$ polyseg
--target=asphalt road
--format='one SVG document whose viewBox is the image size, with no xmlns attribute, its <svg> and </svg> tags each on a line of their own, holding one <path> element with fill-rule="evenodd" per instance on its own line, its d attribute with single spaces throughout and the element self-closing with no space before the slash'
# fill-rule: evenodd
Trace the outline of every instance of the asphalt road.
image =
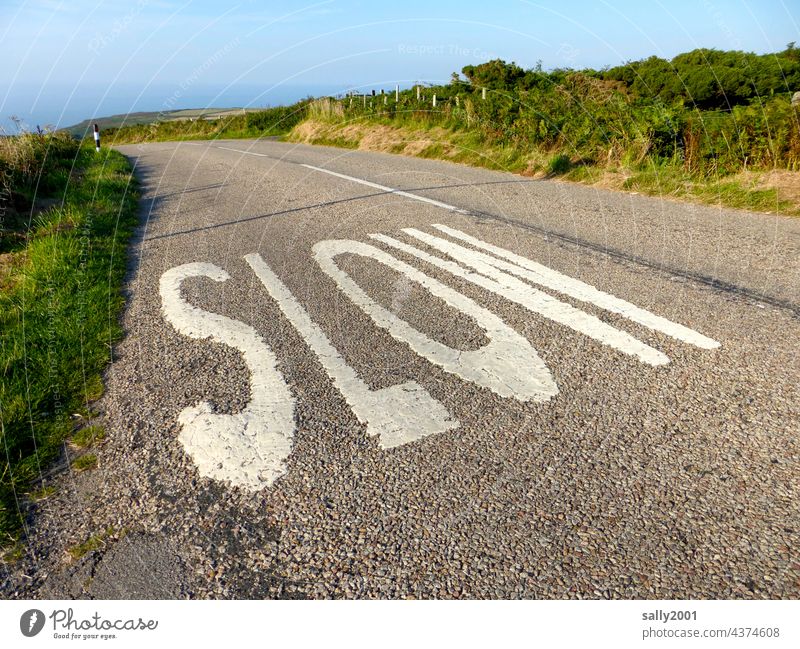
<svg viewBox="0 0 800 649">
<path fill-rule="evenodd" d="M 132 255 L 125 339 L 117 348 L 100 408 L 109 434 L 94 471 L 66 475 L 58 494 L 40 504 L 25 575 L 7 576 L 5 592 L 16 597 L 208 597 L 783 598 L 800 596 L 800 362 L 800 219 L 705 207 L 417 159 L 266 141 L 127 145 L 144 187 L 142 227 Z M 66 561 L 64 550 L 109 527 L 114 529 L 99 549 L 76 561 Z"/>
</svg>

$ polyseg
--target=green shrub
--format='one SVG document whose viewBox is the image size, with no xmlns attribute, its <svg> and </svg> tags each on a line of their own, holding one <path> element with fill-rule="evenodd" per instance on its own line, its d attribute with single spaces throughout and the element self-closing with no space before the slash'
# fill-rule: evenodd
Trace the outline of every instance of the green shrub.
<svg viewBox="0 0 800 649">
<path fill-rule="evenodd" d="M 550 160 L 548 164 L 548 173 L 555 175 L 560 175 L 565 173 L 571 169 L 571 161 L 568 155 L 560 154 L 555 154 Z"/>
</svg>

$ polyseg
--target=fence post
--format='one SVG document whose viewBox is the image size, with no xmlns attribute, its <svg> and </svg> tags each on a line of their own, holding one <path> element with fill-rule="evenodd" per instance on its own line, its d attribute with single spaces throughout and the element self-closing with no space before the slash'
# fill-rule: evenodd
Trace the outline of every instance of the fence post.
<svg viewBox="0 0 800 649">
<path fill-rule="evenodd" d="M 100 153 L 100 136 L 98 124 L 94 123 L 94 138 L 95 142 L 96 152 Z"/>
</svg>

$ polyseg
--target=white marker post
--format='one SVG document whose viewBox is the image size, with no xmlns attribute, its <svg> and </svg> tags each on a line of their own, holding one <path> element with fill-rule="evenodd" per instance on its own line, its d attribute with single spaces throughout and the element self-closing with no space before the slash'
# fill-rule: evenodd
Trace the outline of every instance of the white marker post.
<svg viewBox="0 0 800 649">
<path fill-rule="evenodd" d="M 94 123 L 94 138 L 95 142 L 96 152 L 100 153 L 100 136 L 98 124 Z"/>
<path fill-rule="evenodd" d="M 433 95 L 432 102 L 432 106 L 435 108 L 437 104 L 437 100 L 435 92 Z"/>
<path fill-rule="evenodd" d="M 395 90 L 395 99 L 396 103 L 399 102 L 399 84 L 397 84 Z"/>
</svg>

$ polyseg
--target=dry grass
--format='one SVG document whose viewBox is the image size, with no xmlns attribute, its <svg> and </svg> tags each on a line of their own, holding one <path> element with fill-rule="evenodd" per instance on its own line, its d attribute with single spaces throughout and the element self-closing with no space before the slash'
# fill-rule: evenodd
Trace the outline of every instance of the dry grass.
<svg viewBox="0 0 800 649">
<path fill-rule="evenodd" d="M 391 153 L 413 157 L 433 157 L 456 161 L 460 152 L 459 148 L 452 140 L 450 132 L 443 128 L 415 129 L 362 122 L 352 122 L 345 125 L 325 122 L 309 119 L 297 126 L 287 138 L 291 141 L 315 144 L 330 144 L 367 151 Z"/>
<path fill-rule="evenodd" d="M 344 119 L 344 109 L 342 103 L 328 98 L 320 98 L 311 102 L 308 107 L 308 118 L 315 120 L 333 120 L 340 121 Z"/>
<path fill-rule="evenodd" d="M 747 172 L 757 178 L 757 188 L 762 189 L 772 189 L 776 190 L 778 199 L 789 202 L 800 208 L 800 173 L 786 170 L 772 170 L 772 171 L 761 173 Z"/>
</svg>

